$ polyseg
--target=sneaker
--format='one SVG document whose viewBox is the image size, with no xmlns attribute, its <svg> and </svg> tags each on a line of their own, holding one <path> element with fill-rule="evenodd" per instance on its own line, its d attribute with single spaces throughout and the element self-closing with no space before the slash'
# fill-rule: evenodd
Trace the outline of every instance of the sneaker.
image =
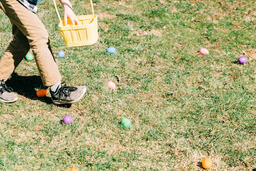
<svg viewBox="0 0 256 171">
<path fill-rule="evenodd" d="M 18 100 L 18 98 L 16 94 L 12 93 L 13 90 L 4 83 L 4 81 L 0 81 L 0 101 L 2 102 L 9 103 L 14 102 Z"/>
<path fill-rule="evenodd" d="M 65 85 L 67 84 L 62 83 L 56 90 L 55 92 L 54 92 L 50 90 L 51 97 L 54 104 L 71 104 L 76 102 L 80 100 L 84 95 L 86 91 L 86 87 L 84 86 L 74 86 L 76 87 L 69 86 Z"/>
</svg>

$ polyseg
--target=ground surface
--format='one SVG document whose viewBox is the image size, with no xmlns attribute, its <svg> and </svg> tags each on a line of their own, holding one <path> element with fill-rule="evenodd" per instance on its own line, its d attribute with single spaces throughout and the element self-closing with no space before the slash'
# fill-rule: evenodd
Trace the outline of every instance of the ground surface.
<svg viewBox="0 0 256 171">
<path fill-rule="evenodd" d="M 57 27 L 58 19 L 54 9 L 52 1 L 43 1 L 39 6 L 39 15 L 49 32 L 53 50 L 56 55 L 59 50 L 65 50 L 66 56 L 62 59 L 56 59 L 65 82 L 72 85 L 86 85 L 88 89 L 86 96 L 82 101 L 69 107 L 65 106 L 56 106 L 51 103 L 50 96 L 40 99 L 35 96 L 35 89 L 42 85 L 35 62 L 22 62 L 9 82 L 18 94 L 20 100 L 12 104 L 0 104 L 0 170 L 62 170 L 75 167 L 81 170 L 92 169 L 102 170 L 107 169 L 116 170 L 120 169 L 129 170 L 201 170 L 200 161 L 206 156 L 210 156 L 214 162 L 212 170 L 251 170 L 256 167 L 256 142 L 255 129 L 256 103 L 255 99 L 256 85 L 256 31 L 255 27 L 256 9 L 254 0 L 241 1 L 199 0 L 150 0 L 143 1 L 139 0 L 115 1 L 94 0 L 95 10 L 99 18 L 99 30 L 100 38 L 97 44 L 87 47 L 65 48 L 63 41 Z M 6 16 L 0 12 L 0 56 L 11 40 L 11 26 Z M 89 1 L 72 0 L 76 14 L 83 14 L 90 11 Z M 133 124 L 132 129 L 127 130 L 122 129 L 119 122 L 124 117 L 129 118 Z M 59 122 L 66 114 L 73 117 L 75 121 L 70 125 L 63 125 Z M 105 86 L 108 80 L 114 81 L 119 88 L 115 91 L 110 90 Z M 236 61 L 242 55 L 248 56 L 249 62 L 240 66 Z M 117 50 L 117 54 L 113 55 L 107 54 L 104 49 L 113 45 Z M 205 56 L 199 55 L 198 51 L 202 46 L 210 50 L 210 55 Z"/>
</svg>

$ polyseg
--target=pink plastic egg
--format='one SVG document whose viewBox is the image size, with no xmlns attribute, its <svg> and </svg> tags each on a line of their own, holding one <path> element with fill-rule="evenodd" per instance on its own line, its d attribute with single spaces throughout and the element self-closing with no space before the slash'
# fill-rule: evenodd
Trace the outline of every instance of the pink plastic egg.
<svg viewBox="0 0 256 171">
<path fill-rule="evenodd" d="M 111 81 L 109 81 L 108 80 L 107 85 L 110 89 L 115 90 L 117 88 L 115 83 Z"/>
<path fill-rule="evenodd" d="M 203 55 L 208 55 L 209 53 L 209 51 L 205 48 L 201 48 L 200 50 L 200 54 Z"/>
</svg>

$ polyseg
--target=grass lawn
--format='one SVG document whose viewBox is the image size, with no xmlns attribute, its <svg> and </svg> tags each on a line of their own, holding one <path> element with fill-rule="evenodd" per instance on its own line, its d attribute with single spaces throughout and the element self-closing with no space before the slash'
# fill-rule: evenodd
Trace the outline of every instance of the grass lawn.
<svg viewBox="0 0 256 171">
<path fill-rule="evenodd" d="M 46 0 L 39 4 L 39 15 L 48 30 L 53 50 L 56 55 L 59 50 L 65 50 L 66 56 L 62 59 L 56 59 L 64 81 L 70 85 L 86 85 L 88 90 L 84 99 L 70 107 L 53 105 L 49 95 L 44 98 L 36 98 L 35 89 L 40 88 L 42 84 L 35 62 L 22 61 L 12 78 L 8 82 L 18 94 L 19 100 L 12 104 L 0 104 L 0 170 L 65 170 L 73 167 L 82 170 L 202 170 L 200 163 L 204 157 L 209 156 L 213 162 L 212 170 L 251 170 L 256 168 L 256 32 L 255 24 L 256 20 L 256 9 L 255 0 L 227 0 L 223 1 L 217 0 L 143 0 L 94 0 L 95 10 L 99 18 L 99 41 L 93 46 L 66 48 L 57 27 L 58 19 L 52 1 Z M 7 17 L 1 11 L 0 16 L 0 56 L 12 39 L 11 26 Z M 72 0 L 73 6 L 77 14 L 90 13 L 90 7 L 89 0 Z M 123 117 L 130 119 L 133 125 L 131 129 L 123 129 L 119 123 Z M 69 125 L 59 124 L 65 114 L 74 117 L 74 123 Z M 114 81 L 118 87 L 117 91 L 112 91 L 105 86 L 108 80 Z M 110 46 L 114 46 L 117 50 L 117 54 L 109 54 L 104 51 Z M 236 62 L 240 56 L 245 56 L 250 60 L 242 65 Z M 198 50 L 203 47 L 210 51 L 209 55 L 199 55 Z M 60 14 L 64 14 L 60 5 Z"/>
</svg>

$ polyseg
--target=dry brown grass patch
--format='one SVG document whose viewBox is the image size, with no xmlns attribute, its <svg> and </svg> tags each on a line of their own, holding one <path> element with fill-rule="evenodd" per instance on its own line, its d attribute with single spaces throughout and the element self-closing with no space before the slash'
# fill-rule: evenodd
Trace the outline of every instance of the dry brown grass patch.
<svg viewBox="0 0 256 171">
<path fill-rule="evenodd" d="M 154 29 L 147 31 L 141 30 L 137 30 L 132 32 L 131 34 L 134 35 L 141 36 L 150 35 L 154 35 L 160 37 L 162 36 L 162 30 L 158 29 Z"/>
<path fill-rule="evenodd" d="M 111 14 L 107 12 L 102 12 L 97 14 L 100 20 L 101 18 L 102 20 L 105 19 L 112 19 L 116 18 L 116 15 Z"/>
</svg>

